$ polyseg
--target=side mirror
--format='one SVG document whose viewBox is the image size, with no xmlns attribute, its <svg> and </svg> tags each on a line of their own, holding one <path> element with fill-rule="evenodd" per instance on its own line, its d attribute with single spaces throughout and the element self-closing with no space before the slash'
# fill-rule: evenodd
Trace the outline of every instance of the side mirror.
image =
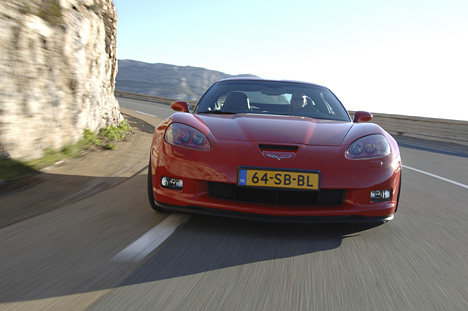
<svg viewBox="0 0 468 311">
<path fill-rule="evenodd" d="M 189 104 L 185 101 L 175 101 L 177 102 L 173 102 L 170 106 L 174 111 L 183 112 L 189 112 Z"/>
<path fill-rule="evenodd" d="M 362 122 L 366 122 L 370 121 L 373 117 L 373 116 L 370 112 L 364 111 L 356 111 L 354 115 L 354 118 L 353 122 L 356 123 Z"/>
</svg>

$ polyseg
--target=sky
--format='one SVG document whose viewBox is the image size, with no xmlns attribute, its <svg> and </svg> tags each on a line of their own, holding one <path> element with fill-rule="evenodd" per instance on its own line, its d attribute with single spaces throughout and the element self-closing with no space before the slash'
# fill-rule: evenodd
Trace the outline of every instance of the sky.
<svg viewBox="0 0 468 311">
<path fill-rule="evenodd" d="M 462 120 L 468 121 L 468 0 L 357 0 L 353 1 L 337 0 L 282 0 L 227 0 L 114 0 L 118 16 L 117 32 L 118 58 L 146 62 L 201 67 L 230 74 L 252 74 L 268 79 L 300 80 L 324 85 L 331 89 L 348 110 L 366 110 L 372 112 Z"/>
</svg>

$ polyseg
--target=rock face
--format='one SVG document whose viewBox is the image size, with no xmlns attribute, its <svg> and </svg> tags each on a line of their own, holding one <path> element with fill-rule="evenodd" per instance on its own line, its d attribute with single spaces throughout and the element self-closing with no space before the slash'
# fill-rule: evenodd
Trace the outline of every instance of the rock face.
<svg viewBox="0 0 468 311">
<path fill-rule="evenodd" d="M 118 124 L 122 119 L 117 101 L 114 96 L 115 78 L 117 71 L 116 44 L 116 28 L 117 16 L 112 0 L 0 0 L 0 151 L 1 155 L 17 159 L 34 159 L 42 156 L 45 149 L 50 148 L 58 149 L 67 144 L 76 142 L 82 137 L 83 129 L 88 128 L 94 131 L 102 127 Z"/>
</svg>

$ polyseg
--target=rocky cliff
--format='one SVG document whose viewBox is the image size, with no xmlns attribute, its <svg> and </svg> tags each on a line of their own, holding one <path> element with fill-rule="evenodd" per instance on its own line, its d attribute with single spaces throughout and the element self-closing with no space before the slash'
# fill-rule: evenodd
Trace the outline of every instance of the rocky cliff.
<svg viewBox="0 0 468 311">
<path fill-rule="evenodd" d="M 112 0 L 0 0 L 0 154 L 11 158 L 30 159 L 40 157 L 46 148 L 56 149 L 80 139 L 85 128 L 96 130 L 102 127 L 118 124 L 122 119 L 114 93 L 115 77 L 117 72 L 116 53 L 116 12 Z"/>
</svg>

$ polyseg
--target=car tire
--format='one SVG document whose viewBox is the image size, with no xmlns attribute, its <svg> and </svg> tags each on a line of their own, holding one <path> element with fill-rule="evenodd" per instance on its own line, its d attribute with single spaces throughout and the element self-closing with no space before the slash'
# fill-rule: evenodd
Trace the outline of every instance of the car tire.
<svg viewBox="0 0 468 311">
<path fill-rule="evenodd" d="M 399 189 L 398 191 L 397 202 L 395 210 L 394 214 L 395 213 L 396 213 L 398 209 L 400 199 L 401 187 L 402 179 L 402 175 L 400 171 L 400 176 Z"/>
<path fill-rule="evenodd" d="M 147 179 L 147 188 L 148 198 L 151 208 L 156 211 L 161 213 L 165 213 L 168 212 L 157 205 L 156 204 L 154 198 L 153 192 L 153 188 L 151 174 L 151 161 L 148 166 Z"/>
</svg>

